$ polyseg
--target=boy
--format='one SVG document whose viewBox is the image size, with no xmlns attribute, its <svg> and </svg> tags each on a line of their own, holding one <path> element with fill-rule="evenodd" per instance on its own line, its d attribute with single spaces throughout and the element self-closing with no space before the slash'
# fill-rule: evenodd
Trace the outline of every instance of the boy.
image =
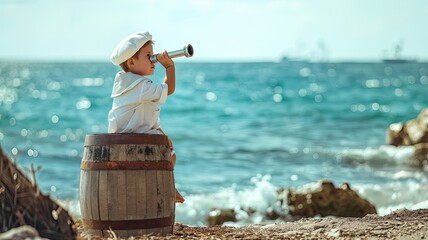
<svg viewBox="0 0 428 240">
<path fill-rule="evenodd" d="M 165 68 L 166 72 L 165 81 L 161 84 L 156 84 L 144 76 L 154 75 L 155 64 L 150 61 L 150 58 L 153 54 L 153 46 L 152 35 L 148 32 L 137 32 L 128 36 L 119 43 L 111 55 L 111 59 L 112 63 L 121 67 L 123 71 L 118 72 L 116 75 L 111 96 L 113 100 L 112 108 L 109 112 L 108 121 L 108 133 L 130 133 L 165 134 L 160 127 L 160 105 L 164 104 L 168 96 L 175 92 L 175 64 L 165 51 L 157 56 L 159 63 Z M 184 198 L 176 190 L 176 202 L 184 202 Z M 174 167 L 176 161 L 176 157 L 174 151 L 172 151 L 172 162 Z M 170 142 L 171 148 L 173 144 Z"/>
</svg>

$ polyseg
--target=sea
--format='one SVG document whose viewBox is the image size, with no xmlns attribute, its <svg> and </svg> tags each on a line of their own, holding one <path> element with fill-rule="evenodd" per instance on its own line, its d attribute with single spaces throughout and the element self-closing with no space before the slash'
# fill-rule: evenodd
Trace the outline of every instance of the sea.
<svg viewBox="0 0 428 240">
<path fill-rule="evenodd" d="M 213 209 L 231 208 L 237 212 L 238 222 L 229 224 L 239 226 L 271 223 L 263 215 L 276 204 L 276 191 L 280 188 L 302 191 L 312 189 L 322 180 L 332 181 L 336 186 L 346 183 L 362 197 L 374 204 L 380 216 L 402 208 L 413 209 L 428 208 L 428 168 L 419 168 L 408 163 L 414 151 L 413 147 L 396 147 L 385 144 L 388 125 L 413 119 L 428 105 L 428 63 L 419 62 L 396 64 L 353 62 L 237 62 L 229 63 L 176 61 L 176 91 L 161 108 L 161 126 L 173 141 L 177 157 L 175 172 L 176 187 L 186 199 L 185 203 L 176 205 L 176 221 L 193 226 L 207 226 L 207 218 Z M 29 169 L 36 171 L 35 179 L 42 192 L 59 201 L 76 217 L 80 217 L 79 196 L 80 167 L 85 135 L 107 132 L 107 116 L 112 103 L 110 96 L 114 77 L 119 68 L 108 62 L 73 62 L 1 61 L 0 66 L 0 143 L 3 151 L 31 176 Z M 154 82 L 163 82 L 164 73 L 160 64 L 151 78 Z M 241 209 L 251 209 L 256 212 L 250 216 Z"/>
</svg>

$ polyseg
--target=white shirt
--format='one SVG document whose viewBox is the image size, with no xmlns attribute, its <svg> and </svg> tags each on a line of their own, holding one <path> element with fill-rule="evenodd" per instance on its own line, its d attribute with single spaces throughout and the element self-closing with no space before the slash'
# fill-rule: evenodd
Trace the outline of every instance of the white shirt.
<svg viewBox="0 0 428 240">
<path fill-rule="evenodd" d="M 108 133 L 136 133 L 163 134 L 158 129 L 160 126 L 160 105 L 164 104 L 168 95 L 168 85 L 164 83 L 160 84 L 153 83 L 151 80 L 140 75 L 129 72 L 120 71 L 116 75 L 111 96 L 113 100 L 112 108 L 109 112 L 108 121 Z"/>
</svg>

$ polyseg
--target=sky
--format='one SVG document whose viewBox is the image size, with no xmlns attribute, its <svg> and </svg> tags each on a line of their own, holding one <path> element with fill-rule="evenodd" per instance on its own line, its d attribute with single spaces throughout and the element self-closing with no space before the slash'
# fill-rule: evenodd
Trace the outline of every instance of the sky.
<svg viewBox="0 0 428 240">
<path fill-rule="evenodd" d="M 349 60 L 375 60 L 392 56 L 396 45 L 401 44 L 402 56 L 422 60 L 428 60 L 428 0 L 422 0 L 269 0 L 119 0 L 0 0 L 0 60 L 35 60 L 108 61 L 111 53 L 119 41 L 130 34 L 139 31 L 150 31 L 155 41 L 154 52 L 165 50 L 176 50 L 189 43 L 194 47 L 194 57 L 185 61 L 278 61 L 284 56 L 334 61 Z"/>
</svg>

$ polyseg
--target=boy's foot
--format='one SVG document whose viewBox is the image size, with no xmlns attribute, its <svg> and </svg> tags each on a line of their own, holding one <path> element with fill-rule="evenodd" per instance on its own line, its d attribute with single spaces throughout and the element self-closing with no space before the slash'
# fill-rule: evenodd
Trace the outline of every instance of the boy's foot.
<svg viewBox="0 0 428 240">
<path fill-rule="evenodd" d="M 176 200 L 175 201 L 179 203 L 183 203 L 185 200 L 180 193 L 176 190 Z"/>
</svg>

